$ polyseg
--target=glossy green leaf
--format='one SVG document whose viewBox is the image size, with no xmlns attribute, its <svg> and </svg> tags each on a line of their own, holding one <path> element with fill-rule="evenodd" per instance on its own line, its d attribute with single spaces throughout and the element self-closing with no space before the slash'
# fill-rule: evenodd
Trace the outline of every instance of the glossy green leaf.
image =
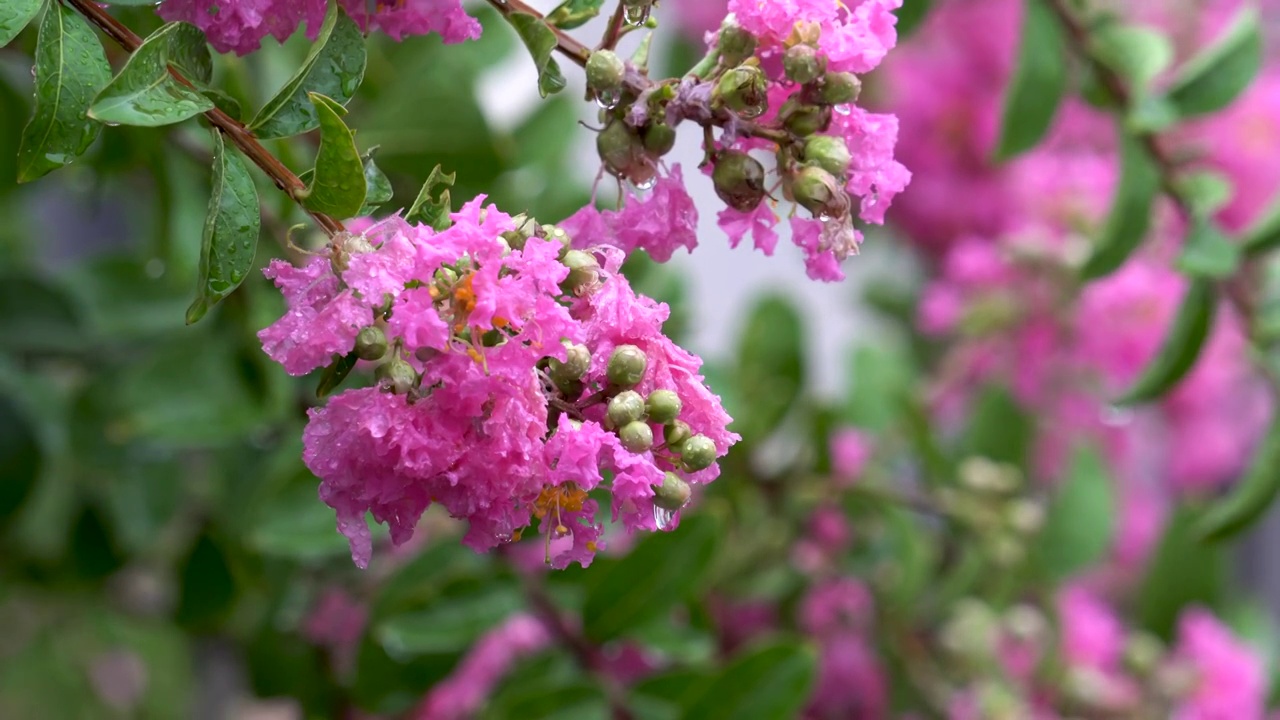
<svg viewBox="0 0 1280 720">
<path fill-rule="evenodd" d="M 1227 570 L 1227 559 L 1223 546 L 1206 544 L 1195 533 L 1197 511 L 1183 506 L 1176 510 L 1166 522 L 1163 536 L 1147 562 L 1145 575 L 1134 593 L 1134 616 L 1139 626 L 1168 640 L 1172 637 L 1179 614 L 1189 605 L 1215 606 L 1223 599 Z"/>
<path fill-rule="evenodd" d="M 70 163 L 88 148 L 100 131 L 101 125 L 88 118 L 86 114 L 93 98 L 110 79 L 110 68 L 97 35 L 79 14 L 59 2 L 51 2 L 40 23 L 35 56 L 35 111 L 23 131 L 18 153 L 17 178 L 19 182 L 29 182 Z"/>
<path fill-rule="evenodd" d="M 188 23 L 178 22 L 175 29 L 169 34 L 168 62 L 188 79 L 200 84 L 207 84 L 211 81 L 213 72 L 212 59 L 205 35 L 196 27 Z"/>
<path fill-rule="evenodd" d="M 1110 21 L 1090 32 L 1089 41 L 1093 54 L 1101 63 L 1124 79 L 1128 87 L 1139 93 L 1153 80 L 1170 65 L 1174 57 L 1173 46 L 1169 39 L 1156 29 Z"/>
<path fill-rule="evenodd" d="M 564 89 L 566 82 L 552 54 L 557 44 L 555 33 L 542 19 L 527 13 L 515 12 L 507 15 L 507 20 L 513 26 L 532 55 L 539 78 L 539 92 L 544 97 Z"/>
<path fill-rule="evenodd" d="M 171 61 L 195 62 L 191 33 L 199 34 L 199 30 L 185 23 L 168 23 L 147 38 L 130 58 L 117 76 L 98 94 L 89 110 L 89 116 L 106 123 L 150 127 L 169 125 L 188 119 L 214 108 L 214 103 L 198 91 L 179 82 L 171 73 L 169 67 Z"/>
<path fill-rule="evenodd" d="M 795 642 L 778 642 L 758 646 L 739 654 L 712 683 L 703 686 L 697 700 L 685 708 L 685 717 L 707 720 L 784 720 L 797 717 L 805 705 L 816 677 L 817 657 L 814 648 Z"/>
<path fill-rule="evenodd" d="M 1140 140 L 1128 133 L 1122 133 L 1120 145 L 1121 153 L 1121 177 L 1115 192 L 1110 212 L 1093 253 L 1080 272 L 1084 279 L 1095 279 L 1108 275 L 1121 267 L 1142 242 L 1149 228 L 1153 202 L 1159 190 L 1159 172 L 1147 153 Z"/>
<path fill-rule="evenodd" d="M 896 31 L 900 40 L 905 38 L 912 34 L 924 21 L 933 6 L 933 0 L 904 0 L 901 7 L 897 11 L 897 20 Z"/>
<path fill-rule="evenodd" d="M 1063 482 L 1056 490 L 1049 504 L 1045 524 L 1037 541 L 1037 557 L 1041 568 L 1055 580 L 1063 580 L 1099 561 L 1111 546 L 1115 528 L 1116 506 L 1111 475 L 1102 457 L 1093 449 L 1077 448 Z"/>
<path fill-rule="evenodd" d="M 41 8 L 42 0 L 8 0 L 0 5 L 0 46 L 8 45 L 34 18 Z"/>
<path fill-rule="evenodd" d="M 248 125 L 258 137 L 266 139 L 288 137 L 315 129 L 320 123 L 319 116 L 308 98 L 310 92 L 320 93 L 344 106 L 350 100 L 363 80 L 367 58 L 365 39 L 358 26 L 335 3 L 331 2 L 319 34 L 299 69 L 281 89 L 259 112 Z"/>
<path fill-rule="evenodd" d="M 1252 255 L 1268 251 L 1280 245 L 1280 195 L 1271 199 L 1267 211 L 1261 214 L 1242 234 L 1242 248 L 1248 254 Z"/>
<path fill-rule="evenodd" d="M 357 214 L 359 216 L 368 216 L 373 214 L 379 207 L 392 199 L 394 192 L 392 184 L 386 174 L 375 164 L 374 159 L 377 147 L 371 147 L 362 157 L 366 187 L 365 204 Z"/>
<path fill-rule="evenodd" d="M 1182 272 L 1193 277 L 1220 279 L 1232 276 L 1239 266 L 1242 254 L 1240 247 L 1222 232 L 1212 220 L 1197 217 L 1192 223 L 1182 251 L 1176 261 L 1177 268 Z"/>
<path fill-rule="evenodd" d="M 589 637 L 598 642 L 613 639 L 669 610 L 672 606 L 692 596 L 705 576 L 715 551 L 718 528 L 714 516 L 695 513 L 686 518 L 672 531 L 655 533 L 641 540 L 631 552 L 620 558 L 597 558 L 591 569 L 583 615 L 584 630 Z"/>
<path fill-rule="evenodd" d="M 289 489 L 266 501 L 257 515 L 260 519 L 247 534 L 247 545 L 265 556 L 283 558 L 298 561 L 314 561 L 338 557 L 350 557 L 349 541 L 338 531 L 333 509 L 317 500 L 314 484 Z"/>
<path fill-rule="evenodd" d="M 308 95 L 318 114 L 321 133 L 321 141 L 315 164 L 313 178 L 303 203 L 306 208 L 341 219 L 354 217 L 364 205 L 366 187 L 363 162 L 354 142 L 354 134 L 341 119 L 346 111 L 340 104 L 325 96 L 313 92 Z"/>
<path fill-rule="evenodd" d="M 788 300 L 779 295 L 769 295 L 757 302 L 747 318 L 745 328 L 738 340 L 734 381 L 738 397 L 751 399 L 738 407 L 731 427 L 749 442 L 761 439 L 775 431 L 801 395 L 805 382 L 805 368 L 802 350 L 807 346 L 800 314 Z"/>
<path fill-rule="evenodd" d="M 321 376 L 316 392 L 316 398 L 324 398 L 338 388 L 356 365 L 358 358 L 354 350 L 344 356 L 334 355 L 332 362 L 326 367 Z"/>
<path fill-rule="evenodd" d="M 414 202 L 405 215 L 407 222 L 427 225 L 437 230 L 444 230 L 450 226 L 451 201 L 449 188 L 453 186 L 456 178 L 456 173 L 444 173 L 438 163 L 432 170 Z"/>
<path fill-rule="evenodd" d="M 996 159 L 1007 159 L 1033 148 L 1049 129 L 1066 88 L 1066 60 L 1061 28 L 1046 0 L 1023 0 L 1024 12 L 1020 44 L 1014 73 L 1004 97 L 1000 133 L 995 152 Z"/>
<path fill-rule="evenodd" d="M 236 598 L 236 582 L 225 549 L 206 531 L 199 535 L 182 563 L 179 575 L 180 589 L 175 618 L 181 624 L 190 626 L 207 627 L 216 622 L 229 611 Z"/>
<path fill-rule="evenodd" d="M 1179 195 L 1187 201 L 1194 215 L 1198 217 L 1211 217 L 1230 202 L 1235 193 L 1235 187 L 1231 178 L 1223 173 L 1207 170 L 1198 170 L 1181 174 L 1176 180 Z"/>
<path fill-rule="evenodd" d="M 1025 469 L 1035 437 L 1035 418 L 1022 407 L 1008 390 L 998 385 L 989 385 L 981 390 L 974 403 L 958 448 L 960 457 L 983 457 L 996 462 L 1013 464 Z"/>
<path fill-rule="evenodd" d="M 472 593 L 438 599 L 423 610 L 391 616 L 380 623 L 373 630 L 378 640 L 392 657 L 405 657 L 422 654 L 464 651 L 486 632 L 523 607 L 523 597 L 515 587 L 491 582 Z"/>
<path fill-rule="evenodd" d="M 1256 8 L 1248 5 L 1236 18 L 1220 40 L 1189 61 L 1178 71 L 1166 96 L 1178 115 L 1183 118 L 1212 113 L 1230 104 L 1252 81 L 1261 66 L 1262 54 L 1262 24 Z"/>
<path fill-rule="evenodd" d="M 1155 356 L 1130 388 L 1117 398 L 1116 403 L 1122 405 L 1144 403 L 1160 398 L 1179 382 L 1195 364 L 1214 319 L 1217 297 L 1213 283 L 1203 278 L 1190 281 L 1171 326 Z"/>
<path fill-rule="evenodd" d="M 226 149 L 221 131 L 214 129 L 212 133 L 214 139 L 212 189 L 202 240 L 197 297 L 187 311 L 186 322 L 191 325 L 201 319 L 211 307 L 238 287 L 253 266 L 260 229 L 260 211 L 257 190 L 245 164 L 235 151 Z"/>
<path fill-rule="evenodd" d="M 566 0 L 545 16 L 546 22 L 550 25 L 565 30 L 571 29 L 581 26 L 599 14 L 605 0 Z"/>
<path fill-rule="evenodd" d="M 1231 489 L 1227 495 L 1215 501 L 1200 519 L 1195 528 L 1203 539 L 1217 541 L 1227 539 L 1247 529 L 1260 519 L 1272 505 L 1280 489 L 1280 416 L 1278 414 L 1260 445 L 1254 452 L 1254 457 L 1244 475 Z"/>
</svg>

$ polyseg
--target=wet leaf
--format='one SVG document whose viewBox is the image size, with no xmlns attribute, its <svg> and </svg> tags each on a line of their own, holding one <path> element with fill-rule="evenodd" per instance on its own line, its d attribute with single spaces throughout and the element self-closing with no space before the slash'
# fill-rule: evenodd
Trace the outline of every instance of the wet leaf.
<svg viewBox="0 0 1280 720">
<path fill-rule="evenodd" d="M 308 194 L 303 203 L 308 209 L 342 219 L 354 217 L 363 206 L 366 194 L 364 167 L 354 141 L 354 135 L 341 118 L 347 111 L 335 101 L 325 96 L 313 92 L 307 93 L 319 116 L 321 141 Z"/>
<path fill-rule="evenodd" d="M 1121 178 L 1117 186 L 1108 218 L 1092 255 L 1081 270 L 1083 278 L 1090 280 L 1106 276 L 1118 269 L 1141 244 L 1149 228 L 1153 202 L 1159 189 L 1159 173 L 1139 139 L 1124 131 L 1121 136 Z"/>
<path fill-rule="evenodd" d="M 187 325 L 199 321 L 211 307 L 238 287 L 253 266 L 260 230 L 260 210 L 257 190 L 245 164 L 236 151 L 227 149 L 221 132 L 215 128 L 212 132 L 214 141 L 212 188 L 203 234 L 196 299 L 186 313 Z"/>
<path fill-rule="evenodd" d="M 0 2 L 0 46 L 8 45 L 34 18 L 41 8 L 42 0 L 6 0 L 5 4 Z"/>
<path fill-rule="evenodd" d="M 200 66 L 202 61 L 194 37 L 198 36 L 205 58 L 203 62 L 207 65 L 208 50 L 203 45 L 203 33 L 187 23 L 168 23 L 147 38 L 113 80 L 98 94 L 89 110 L 89 116 L 106 123 L 151 127 L 175 124 L 214 108 L 214 103 L 195 89 L 179 82 L 169 70 L 170 63 Z"/>
<path fill-rule="evenodd" d="M 532 55 L 539 78 L 538 85 L 541 96 L 545 97 L 565 89 L 566 82 L 552 54 L 557 44 L 555 33 L 548 24 L 539 18 L 527 13 L 517 12 L 508 15 L 507 19 L 517 32 Z"/>
<path fill-rule="evenodd" d="M 427 225 L 439 231 L 448 228 L 451 223 L 449 216 L 451 209 L 450 187 L 455 183 L 456 173 L 444 173 L 438 163 L 432 170 L 411 207 L 405 215 L 405 219 L 409 222 Z"/>
<path fill-rule="evenodd" d="M 1000 133 L 995 152 L 996 159 L 1007 159 L 1033 148 L 1049 129 L 1066 87 L 1066 60 L 1059 22 L 1045 0 L 1023 0 L 1024 13 L 1020 44 L 1013 77 L 1005 92 Z"/>
</svg>

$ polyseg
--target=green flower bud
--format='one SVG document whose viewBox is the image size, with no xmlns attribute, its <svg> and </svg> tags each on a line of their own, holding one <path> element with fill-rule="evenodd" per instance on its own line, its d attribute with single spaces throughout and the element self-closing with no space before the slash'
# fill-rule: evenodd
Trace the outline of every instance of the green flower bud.
<svg viewBox="0 0 1280 720">
<path fill-rule="evenodd" d="M 629 451 L 637 453 L 645 452 L 653 446 L 653 435 L 651 427 L 646 422 L 635 420 L 621 427 L 618 434 L 621 445 Z"/>
<path fill-rule="evenodd" d="M 626 70 L 623 62 L 612 50 L 602 49 L 591 53 L 585 65 L 585 72 L 588 88 L 597 93 L 615 93 L 621 88 L 625 75 Z"/>
<path fill-rule="evenodd" d="M 803 84 L 813 82 L 823 75 L 826 69 L 826 58 L 819 53 L 813 46 L 806 44 L 799 44 L 790 48 L 785 52 L 783 60 L 784 71 L 787 77 L 794 82 Z"/>
<path fill-rule="evenodd" d="M 827 171 L 815 166 L 806 166 L 790 178 L 790 191 L 796 202 L 818 217 L 844 217 L 848 212 L 850 202 L 837 180 Z"/>
<path fill-rule="evenodd" d="M 713 101 L 717 101 L 741 117 L 748 118 L 758 117 L 768 108 L 767 92 L 768 88 L 768 79 L 760 68 L 750 65 L 739 65 L 724 74 L 714 89 L 712 95 Z"/>
<path fill-rule="evenodd" d="M 712 177 L 716 193 L 727 205 L 741 212 L 749 212 L 757 207 L 765 195 L 765 172 L 761 163 L 744 152 L 733 150 L 720 152 L 716 159 Z"/>
<path fill-rule="evenodd" d="M 662 157 L 673 149 L 676 139 L 676 131 L 669 125 L 660 122 L 648 126 L 643 133 L 643 144 L 646 151 L 653 156 Z"/>
<path fill-rule="evenodd" d="M 692 432 L 690 426 L 683 421 L 677 420 L 667 424 L 664 430 L 664 436 L 665 442 L 669 449 L 678 452 L 686 441 L 692 437 Z"/>
<path fill-rule="evenodd" d="M 859 95 L 861 90 L 861 81 L 856 75 L 846 72 L 826 72 L 823 77 L 817 100 L 822 104 L 832 105 L 855 102 Z"/>
<path fill-rule="evenodd" d="M 830 107 L 805 104 L 799 103 L 795 98 L 787 100 L 780 109 L 779 116 L 784 127 L 791 132 L 802 137 L 823 131 L 829 126 L 831 117 Z"/>
<path fill-rule="evenodd" d="M 663 485 L 655 489 L 654 504 L 661 508 L 671 511 L 679 510 L 687 504 L 691 496 L 691 486 L 674 472 L 667 471 L 664 476 Z"/>
<path fill-rule="evenodd" d="M 584 345 L 565 342 L 567 360 L 563 361 L 553 358 L 549 358 L 549 372 L 552 380 L 558 384 L 572 382 L 582 379 L 586 374 L 590 366 L 591 356 L 589 351 Z"/>
<path fill-rule="evenodd" d="M 410 364 L 398 356 L 394 356 L 391 360 L 379 366 L 375 372 L 375 378 L 383 388 L 387 389 L 396 394 L 405 394 L 418 385 L 419 381 L 419 375 Z"/>
<path fill-rule="evenodd" d="M 380 327 L 370 325 L 363 328 L 358 332 L 355 345 L 355 353 L 360 359 L 371 361 L 378 360 L 385 356 L 388 348 L 388 343 L 385 333 Z"/>
<path fill-rule="evenodd" d="M 685 441 L 680 450 L 682 465 L 687 471 L 698 471 L 708 468 L 716 461 L 717 451 L 713 441 L 704 435 L 698 434 Z"/>
<path fill-rule="evenodd" d="M 827 135 L 815 135 L 808 138 L 804 146 L 804 160 L 815 164 L 834 176 L 844 176 L 847 172 L 852 158 L 849 150 L 843 138 Z"/>
<path fill-rule="evenodd" d="M 597 151 L 606 168 L 614 175 L 622 177 L 631 177 L 634 169 L 643 154 L 643 143 L 630 129 L 625 123 L 619 120 L 613 120 L 597 136 Z"/>
<path fill-rule="evenodd" d="M 626 389 L 636 386 L 642 379 L 647 368 L 647 357 L 641 349 L 633 345 L 626 344 L 615 347 L 609 359 L 606 370 L 607 379 L 612 385 Z"/>
<path fill-rule="evenodd" d="M 562 289 L 571 294 L 577 294 L 579 290 L 597 281 L 600 265 L 593 254 L 578 250 L 570 250 L 565 255 L 562 261 L 569 269 L 569 273 L 561 283 Z"/>
<path fill-rule="evenodd" d="M 1140 677 L 1144 677 L 1157 667 L 1164 654 L 1164 647 L 1160 639 L 1148 633 L 1142 632 L 1133 633 L 1127 640 L 1123 652 L 1123 660 L 1126 667 Z"/>
<path fill-rule="evenodd" d="M 622 392 L 610 399 L 607 409 L 607 418 L 617 427 L 623 427 L 644 417 L 645 409 L 644 399 L 636 391 L 628 390 Z"/>
<path fill-rule="evenodd" d="M 722 28 L 720 32 L 718 45 L 722 61 L 729 66 L 737 66 L 754 54 L 757 42 L 755 36 L 742 28 L 735 25 Z"/>
<path fill-rule="evenodd" d="M 652 391 L 645 402 L 650 421 L 662 424 L 669 423 L 677 418 L 682 408 L 682 403 L 677 393 L 670 390 L 661 389 Z"/>
</svg>

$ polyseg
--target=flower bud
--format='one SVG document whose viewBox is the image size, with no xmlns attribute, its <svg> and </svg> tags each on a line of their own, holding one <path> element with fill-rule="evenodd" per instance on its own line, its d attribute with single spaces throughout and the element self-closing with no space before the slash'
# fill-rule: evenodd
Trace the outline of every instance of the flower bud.
<svg viewBox="0 0 1280 720">
<path fill-rule="evenodd" d="M 607 410 L 607 417 L 615 427 L 622 427 L 639 420 L 645 415 L 645 402 L 638 392 L 630 390 L 622 392 L 610 399 Z M 650 437 L 652 442 L 652 433 Z"/>
<path fill-rule="evenodd" d="M 561 283 L 561 288 L 571 294 L 577 294 L 579 290 L 597 281 L 600 268 L 598 261 L 593 254 L 578 250 L 570 250 L 565 255 L 562 261 L 569 269 L 569 273 Z"/>
<path fill-rule="evenodd" d="M 837 180 L 827 171 L 815 166 L 806 166 L 790 178 L 790 192 L 797 203 L 819 217 L 842 217 L 849 211 L 849 197 L 842 191 Z"/>
<path fill-rule="evenodd" d="M 654 491 L 654 504 L 661 508 L 671 511 L 679 510 L 689 502 L 691 495 L 691 486 L 674 472 L 667 471 L 664 476 L 663 484 Z"/>
<path fill-rule="evenodd" d="M 1123 660 L 1126 667 L 1132 672 L 1140 677 L 1144 677 L 1157 667 L 1164 654 L 1164 646 L 1158 638 L 1145 632 L 1136 632 L 1127 639 L 1123 652 Z"/>
<path fill-rule="evenodd" d="M 717 101 L 741 117 L 754 118 L 762 114 L 768 108 L 768 80 L 760 68 L 750 65 L 739 65 L 724 74 L 714 89 L 712 95 L 713 101 Z"/>
<path fill-rule="evenodd" d="M 783 62 L 784 71 L 788 79 L 801 84 L 813 82 L 824 74 L 826 67 L 826 58 L 817 51 L 813 46 L 806 44 L 798 44 L 788 49 L 784 55 Z"/>
<path fill-rule="evenodd" d="M 639 164 L 643 164 L 643 143 L 629 128 L 625 123 L 619 120 L 613 120 L 597 136 L 597 151 L 607 170 L 616 176 L 632 178 Z"/>
<path fill-rule="evenodd" d="M 397 355 L 387 362 L 379 366 L 375 372 L 375 378 L 384 389 L 388 389 L 395 394 L 405 394 L 418 385 L 419 377 L 417 373 L 411 365 Z"/>
<path fill-rule="evenodd" d="M 793 98 L 787 100 L 780 109 L 779 118 L 786 129 L 795 134 L 804 137 L 824 130 L 830 125 L 831 113 L 830 107 L 806 104 L 802 104 Z"/>
<path fill-rule="evenodd" d="M 649 450 L 653 443 L 653 435 L 651 427 L 645 422 L 637 420 L 622 426 L 618 433 L 620 442 L 623 447 L 632 452 L 639 453 Z"/>
<path fill-rule="evenodd" d="M 684 443 L 692 437 L 692 432 L 690 426 L 683 421 L 675 420 L 674 422 L 667 424 L 664 430 L 664 440 L 669 449 L 679 452 Z"/>
<path fill-rule="evenodd" d="M 626 69 L 622 60 L 613 52 L 607 49 L 601 49 L 590 54 L 585 66 L 585 73 L 588 88 L 597 94 L 615 92 L 621 88 L 625 75 Z"/>
<path fill-rule="evenodd" d="M 643 137 L 644 148 L 651 156 L 662 157 L 673 149 L 676 139 L 676 131 L 668 124 L 659 122 L 651 125 L 644 130 Z"/>
<path fill-rule="evenodd" d="M 641 349 L 633 345 L 625 344 L 616 347 L 611 354 L 606 369 L 606 375 L 609 382 L 613 385 L 620 388 L 629 389 L 640 383 L 647 368 L 647 357 Z"/>
<path fill-rule="evenodd" d="M 385 356 L 388 348 L 388 343 L 385 333 L 380 327 L 370 325 L 363 328 L 357 334 L 355 345 L 355 353 L 360 359 L 371 361 L 378 360 Z"/>
<path fill-rule="evenodd" d="M 1033 500 L 1020 497 L 1009 502 L 1006 508 L 1006 521 L 1012 530 L 1023 535 L 1032 535 L 1039 531 L 1044 524 L 1045 516 L 1045 511 L 1042 505 Z"/>
<path fill-rule="evenodd" d="M 717 455 L 717 450 L 712 440 L 704 435 L 698 434 L 685 441 L 680 450 L 682 465 L 687 471 L 698 471 L 708 468 L 715 462 Z"/>
<path fill-rule="evenodd" d="M 721 152 L 716 159 L 712 177 L 716 193 L 727 205 L 741 212 L 749 212 L 757 207 L 765 195 L 765 172 L 761 163 L 744 152 L 733 150 Z"/>
<path fill-rule="evenodd" d="M 731 25 L 721 29 L 718 44 L 722 61 L 729 66 L 737 66 L 754 54 L 757 42 L 755 36 L 737 25 Z"/>
<path fill-rule="evenodd" d="M 850 152 L 843 138 L 829 135 L 815 135 L 808 138 L 805 143 L 803 152 L 805 160 L 815 164 L 834 176 L 842 176 L 846 174 L 852 159 Z"/>
<path fill-rule="evenodd" d="M 677 418 L 682 408 L 682 403 L 677 393 L 671 390 L 659 389 L 650 393 L 646 401 L 646 409 L 651 422 L 663 424 L 669 423 Z"/>
<path fill-rule="evenodd" d="M 567 360 L 563 361 L 553 358 L 549 358 L 549 372 L 552 379 L 557 385 L 579 380 L 585 376 L 589 369 L 591 358 L 590 352 L 584 345 L 565 342 Z"/>
<path fill-rule="evenodd" d="M 566 253 L 572 249 L 572 240 L 567 231 L 557 225 L 547 224 L 537 226 L 535 233 L 539 237 L 560 243 L 562 249 L 560 253 L 559 259 L 563 261 Z"/>
<path fill-rule="evenodd" d="M 861 91 L 861 81 L 856 75 L 846 72 L 827 72 L 823 77 L 821 86 L 819 90 L 817 99 L 821 104 L 832 105 L 855 102 Z"/>
</svg>

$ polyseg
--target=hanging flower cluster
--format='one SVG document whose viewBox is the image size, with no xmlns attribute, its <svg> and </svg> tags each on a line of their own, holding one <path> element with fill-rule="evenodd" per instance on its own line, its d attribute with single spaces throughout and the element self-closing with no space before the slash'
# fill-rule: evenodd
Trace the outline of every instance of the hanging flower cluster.
<svg viewBox="0 0 1280 720">
<path fill-rule="evenodd" d="M 602 545 L 596 489 L 609 491 L 613 517 L 630 530 L 668 528 L 695 486 L 718 476 L 717 461 L 739 437 L 726 429 L 730 419 L 698 373 L 701 362 L 661 333 L 669 308 L 635 293 L 619 270 L 623 253 L 607 245 L 571 251 L 564 230 L 510 217 L 483 203 L 481 196 L 452 216 L 453 225 L 440 233 L 393 217 L 335 241 L 330 252 L 298 268 L 276 259 L 265 272 L 284 293 L 289 311 L 259 335 L 267 354 L 296 376 L 330 364 L 330 374 L 359 360 L 377 364 L 375 386 L 344 391 L 312 411 L 304 436 L 304 462 L 321 479 L 320 496 L 337 511 L 339 529 L 349 538 L 355 562 L 364 568 L 372 555 L 366 511 L 389 526 L 393 543 L 405 543 L 426 507 L 436 502 L 471 525 L 464 542 L 480 551 L 517 538 L 534 517 L 548 540 L 572 536 L 572 546 L 547 560 L 559 568 L 575 560 L 585 566 Z"/>
<path fill-rule="evenodd" d="M 735 247 L 750 233 L 755 247 L 770 255 L 776 248 L 779 200 L 791 201 L 806 212 L 791 211 L 792 239 L 805 252 L 809 277 L 830 281 L 844 278 L 838 263 L 857 250 L 862 237 L 855 222 L 882 223 L 890 202 L 910 181 L 910 173 L 892 157 L 897 137 L 896 117 L 867 112 L 855 104 L 862 86 L 858 74 L 872 70 L 896 42 L 892 10 L 901 4 L 896 0 L 866 0 L 858 4 L 735 1 L 721 30 L 708 34 L 709 55 L 685 77 L 651 84 L 639 69 L 606 50 L 594 53 L 587 64 L 588 85 L 602 108 L 597 146 L 605 170 L 632 185 L 620 210 L 583 209 L 562 223 L 571 231 L 589 228 L 589 235 L 603 234 L 623 250 L 643 249 L 659 260 L 667 260 L 677 248 L 694 249 L 698 216 L 678 165 L 666 169 L 659 160 L 674 147 L 676 125 L 686 120 L 704 127 L 704 164 L 725 207 L 717 217 Z M 757 155 L 773 161 L 770 170 Z"/>
</svg>

